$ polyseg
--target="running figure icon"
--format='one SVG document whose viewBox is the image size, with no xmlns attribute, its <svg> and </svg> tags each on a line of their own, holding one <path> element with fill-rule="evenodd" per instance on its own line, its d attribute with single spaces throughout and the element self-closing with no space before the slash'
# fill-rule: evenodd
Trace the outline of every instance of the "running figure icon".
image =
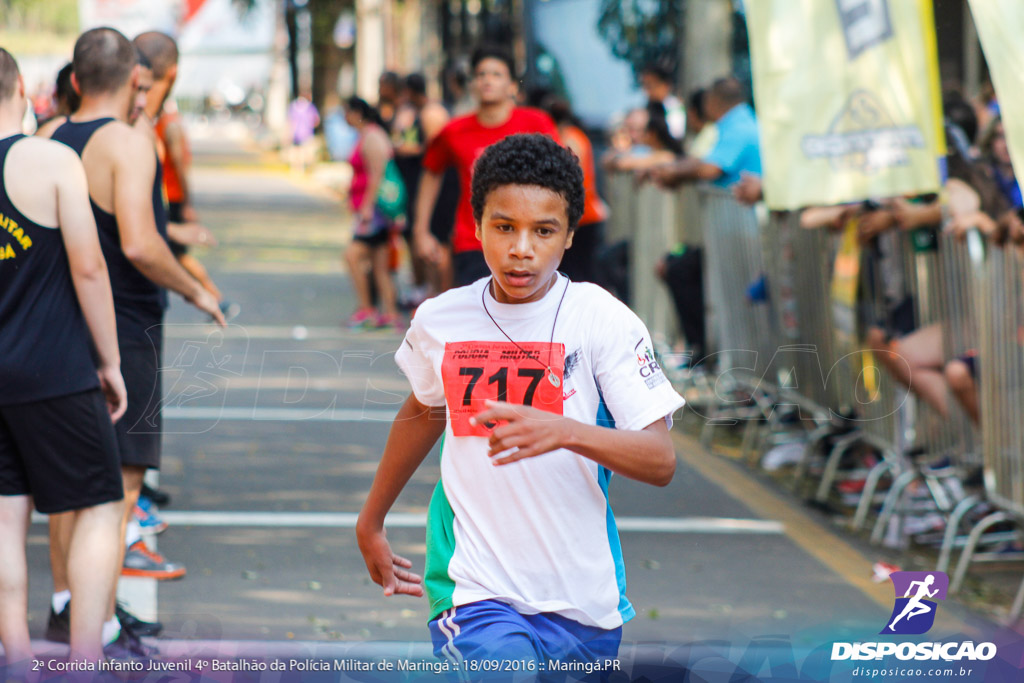
<svg viewBox="0 0 1024 683">
<path fill-rule="evenodd" d="M 929 574 L 922 581 L 912 581 L 903 597 L 910 598 L 900 613 L 888 626 L 888 630 L 894 632 L 896 624 L 905 617 L 908 621 L 913 617 L 931 612 L 934 608 L 930 605 L 922 602 L 923 598 L 932 598 L 939 592 L 939 588 L 929 591 L 929 587 L 933 585 L 935 581 L 934 575 Z M 912 597 L 911 594 L 915 591 L 916 586 L 916 592 Z"/>
</svg>

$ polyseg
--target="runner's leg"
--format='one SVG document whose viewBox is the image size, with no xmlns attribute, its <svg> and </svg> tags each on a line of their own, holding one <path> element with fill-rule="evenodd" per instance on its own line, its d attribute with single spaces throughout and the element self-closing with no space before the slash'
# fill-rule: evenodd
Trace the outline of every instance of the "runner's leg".
<svg viewBox="0 0 1024 683">
<path fill-rule="evenodd" d="M 369 309 L 373 307 L 370 290 L 369 276 L 367 270 L 370 265 L 370 249 L 365 243 L 357 239 L 353 239 L 346 250 L 344 256 L 357 297 L 360 309 Z"/>
<path fill-rule="evenodd" d="M 372 271 L 378 294 L 378 299 L 384 313 L 390 317 L 397 317 L 398 313 L 395 284 L 389 266 L 390 253 L 388 244 L 386 241 L 383 245 L 374 247 L 372 253 Z"/>
</svg>

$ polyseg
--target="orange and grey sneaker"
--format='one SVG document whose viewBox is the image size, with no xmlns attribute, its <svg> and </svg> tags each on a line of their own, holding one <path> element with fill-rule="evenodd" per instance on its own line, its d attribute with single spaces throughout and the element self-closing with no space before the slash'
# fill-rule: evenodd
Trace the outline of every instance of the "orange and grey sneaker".
<svg viewBox="0 0 1024 683">
<path fill-rule="evenodd" d="M 162 555 L 149 549 L 143 541 L 139 539 L 126 550 L 121 576 L 152 578 L 158 580 L 164 580 L 177 579 L 185 576 L 186 572 L 184 565 L 167 561 Z"/>
</svg>

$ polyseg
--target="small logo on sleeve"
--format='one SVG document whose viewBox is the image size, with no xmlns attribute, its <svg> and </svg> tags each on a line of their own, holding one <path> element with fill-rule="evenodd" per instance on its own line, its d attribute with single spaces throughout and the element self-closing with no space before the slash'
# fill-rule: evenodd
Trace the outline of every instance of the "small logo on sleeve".
<svg viewBox="0 0 1024 683">
<path fill-rule="evenodd" d="M 638 371 L 640 376 L 644 381 L 648 389 L 652 389 L 667 381 L 653 352 L 648 345 L 645 344 L 645 339 L 641 338 L 634 348 L 634 352 L 637 359 Z"/>
</svg>

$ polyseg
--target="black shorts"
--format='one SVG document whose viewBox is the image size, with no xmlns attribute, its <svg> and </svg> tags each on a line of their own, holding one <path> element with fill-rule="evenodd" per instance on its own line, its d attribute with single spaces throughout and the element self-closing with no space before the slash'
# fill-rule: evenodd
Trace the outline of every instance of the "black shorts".
<svg viewBox="0 0 1024 683">
<path fill-rule="evenodd" d="M 978 352 L 975 350 L 971 350 L 965 354 L 956 358 L 965 365 L 972 379 L 978 382 Z"/>
<path fill-rule="evenodd" d="M 384 246 L 389 243 L 390 237 L 396 226 L 396 222 L 380 210 L 379 206 L 375 206 L 372 218 L 368 221 L 361 218 L 358 213 L 354 216 L 353 231 L 353 241 L 358 241 L 372 248 Z"/>
<path fill-rule="evenodd" d="M 366 235 L 353 235 L 353 241 L 357 241 L 371 248 L 375 248 L 388 245 L 390 237 L 390 233 L 387 231 L 381 231 Z"/>
<path fill-rule="evenodd" d="M 885 318 L 877 321 L 876 325 L 885 331 L 887 341 L 899 339 L 913 332 L 917 327 L 915 321 L 916 314 L 914 301 L 912 297 L 908 295 L 887 310 Z"/>
<path fill-rule="evenodd" d="M 158 469 L 160 465 L 162 425 L 161 405 L 162 395 L 159 367 L 160 342 L 156 335 L 149 335 L 153 343 L 149 346 L 130 346 L 121 348 L 121 369 L 128 393 L 128 409 L 115 426 L 121 465 Z"/>
<path fill-rule="evenodd" d="M 476 281 L 491 274 L 481 250 L 454 253 L 453 264 L 455 286 L 459 287 L 471 284 Z"/>
<path fill-rule="evenodd" d="M 29 403 L 0 407 L 0 495 L 32 495 L 36 509 L 41 513 L 52 514 L 81 509 L 123 499 L 122 480 L 115 432 L 102 393 L 98 388 L 87 391 Z"/>
<path fill-rule="evenodd" d="M 169 222 L 180 223 L 185 223 L 183 212 L 184 204 L 179 202 L 169 202 L 167 216 Z M 168 238 L 167 241 L 172 253 L 176 257 L 180 257 L 188 252 L 187 246 Z"/>
</svg>

